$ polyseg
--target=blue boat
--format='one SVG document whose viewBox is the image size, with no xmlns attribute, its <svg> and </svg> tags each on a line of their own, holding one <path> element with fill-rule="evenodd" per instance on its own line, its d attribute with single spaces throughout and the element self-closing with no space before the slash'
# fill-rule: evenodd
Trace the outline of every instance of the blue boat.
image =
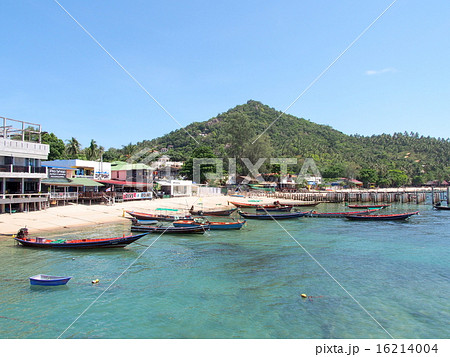
<svg viewBox="0 0 450 357">
<path fill-rule="evenodd" d="M 47 275 L 39 274 L 29 278 L 30 280 L 30 284 L 32 285 L 49 286 L 54 286 L 65 285 L 71 278 L 72 277 L 54 276 Z"/>
</svg>

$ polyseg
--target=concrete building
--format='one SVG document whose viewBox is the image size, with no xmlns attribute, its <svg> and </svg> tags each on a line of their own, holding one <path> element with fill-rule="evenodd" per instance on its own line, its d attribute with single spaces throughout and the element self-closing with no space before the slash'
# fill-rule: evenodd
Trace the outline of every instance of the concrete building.
<svg viewBox="0 0 450 357">
<path fill-rule="evenodd" d="M 69 160 L 62 160 L 44 161 L 41 165 L 56 168 L 60 168 L 70 170 L 70 178 L 86 178 L 96 180 L 109 180 L 111 177 L 111 164 L 107 162 L 92 161 L 76 159 Z"/>
<path fill-rule="evenodd" d="M 1 181 L 0 190 L 0 213 L 39 210 L 46 207 L 48 203 L 48 194 L 41 194 L 41 180 L 47 178 L 46 168 L 41 165 L 42 161 L 47 159 L 49 152 L 49 145 L 41 144 L 41 125 L 2 117 L 0 117 L 0 122 L 2 125 L 0 128 L 0 177 Z"/>
</svg>

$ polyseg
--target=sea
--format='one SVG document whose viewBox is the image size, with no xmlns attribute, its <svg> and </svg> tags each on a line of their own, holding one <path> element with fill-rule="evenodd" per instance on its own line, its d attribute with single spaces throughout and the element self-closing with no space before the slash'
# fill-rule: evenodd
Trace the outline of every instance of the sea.
<svg viewBox="0 0 450 357">
<path fill-rule="evenodd" d="M 431 205 L 395 204 L 382 213 L 397 213 L 417 210 L 421 213 L 404 222 L 353 222 L 345 219 L 301 218 L 276 222 L 248 220 L 247 225 L 239 231 L 212 231 L 203 235 L 148 235 L 125 248 L 90 250 L 49 250 L 28 248 L 16 245 L 12 237 L 0 236 L 0 339 L 208 339 L 212 338 L 255 339 L 383 339 L 390 338 L 413 339 L 448 338 L 450 315 L 450 212 L 432 210 Z M 120 223 L 68 229 L 47 233 L 41 236 L 56 238 L 121 236 L 130 232 L 130 220 Z M 38 274 L 73 276 L 68 285 L 60 287 L 37 287 L 29 285 L 29 277 Z M 333 212 L 346 210 L 343 204 L 321 204 L 315 210 Z"/>
</svg>

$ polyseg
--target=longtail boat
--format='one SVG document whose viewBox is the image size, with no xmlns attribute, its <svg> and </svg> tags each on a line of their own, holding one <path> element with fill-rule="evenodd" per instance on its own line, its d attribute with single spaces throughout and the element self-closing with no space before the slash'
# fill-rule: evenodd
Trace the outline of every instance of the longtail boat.
<svg viewBox="0 0 450 357">
<path fill-rule="evenodd" d="M 437 210 L 450 210 L 450 207 L 448 206 L 434 205 L 433 208 Z"/>
<path fill-rule="evenodd" d="M 189 215 L 184 216 L 172 215 L 168 215 L 154 214 L 139 212 L 129 211 L 125 211 L 126 213 L 135 218 L 139 220 L 148 220 L 169 221 L 174 221 L 182 219 L 190 219 L 193 218 Z"/>
<path fill-rule="evenodd" d="M 380 221 L 405 220 L 412 216 L 412 215 L 416 215 L 420 212 L 417 211 L 415 212 L 409 212 L 400 214 L 378 215 L 368 215 L 364 214 L 350 215 L 344 217 L 350 220 Z"/>
<path fill-rule="evenodd" d="M 213 222 L 207 221 L 201 222 L 194 220 L 182 220 L 173 222 L 174 227 L 192 227 L 205 226 L 211 230 L 220 230 L 237 229 L 237 230 L 242 228 L 246 222 L 245 220 L 241 221 L 229 222 Z"/>
<path fill-rule="evenodd" d="M 190 233 L 197 233 L 201 234 L 205 233 L 205 231 L 209 229 L 208 226 L 204 225 L 189 227 L 162 226 L 156 226 L 136 225 L 132 225 L 131 228 L 132 231 L 138 231 L 150 233 L 159 233 L 176 234 L 183 233 L 181 234 Z"/>
<path fill-rule="evenodd" d="M 322 202 L 284 202 L 276 201 L 275 200 L 274 205 L 278 205 L 294 207 L 311 207 L 319 205 Z"/>
<path fill-rule="evenodd" d="M 146 233 L 142 234 L 110 238 L 99 238 L 87 239 L 83 238 L 79 239 L 48 239 L 39 237 L 31 238 L 28 237 L 28 228 L 21 228 L 14 239 L 23 246 L 41 248 L 58 248 L 67 249 L 74 248 L 78 249 L 80 248 L 84 249 L 89 248 L 110 248 L 123 247 L 131 243 L 132 243 L 146 235 Z"/>
<path fill-rule="evenodd" d="M 353 215 L 368 214 L 372 212 L 374 212 L 374 210 L 368 210 L 366 211 L 362 211 L 342 212 L 320 212 L 312 211 L 308 212 L 307 217 L 320 218 L 345 218 L 346 216 Z"/>
<path fill-rule="evenodd" d="M 29 278 L 30 280 L 30 284 L 32 285 L 49 286 L 58 286 L 67 284 L 67 283 L 71 278 L 72 277 L 54 276 L 46 275 L 42 274 L 38 274 Z"/>
<path fill-rule="evenodd" d="M 237 208 L 228 209 L 224 210 L 199 210 L 195 211 L 192 207 L 189 211 L 191 215 L 200 216 L 230 216 L 231 214 L 237 210 Z"/>
<path fill-rule="evenodd" d="M 257 206 L 256 209 L 257 212 L 289 212 L 291 211 L 293 207 L 291 206 L 283 206 L 269 205 L 267 206 Z"/>
<path fill-rule="evenodd" d="M 254 208 L 263 204 L 259 203 L 252 203 L 236 202 L 230 201 L 228 202 L 239 208 Z"/>
<path fill-rule="evenodd" d="M 292 213 L 272 214 L 254 214 L 246 212 L 243 212 L 239 211 L 238 214 L 245 218 L 251 219 L 270 220 L 287 219 L 296 218 L 300 217 L 305 216 L 309 213 L 307 212 L 296 212 Z"/>
<path fill-rule="evenodd" d="M 354 208 L 358 209 L 358 208 L 362 209 L 379 208 L 385 208 L 390 206 L 390 204 L 377 204 L 369 205 L 371 204 L 366 205 L 362 205 L 357 204 L 353 205 L 347 205 L 348 208 Z"/>
</svg>

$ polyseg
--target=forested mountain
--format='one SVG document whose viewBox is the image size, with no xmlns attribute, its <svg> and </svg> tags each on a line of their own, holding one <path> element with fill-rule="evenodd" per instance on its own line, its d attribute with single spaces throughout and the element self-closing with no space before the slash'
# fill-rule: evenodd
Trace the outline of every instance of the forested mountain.
<svg viewBox="0 0 450 357">
<path fill-rule="evenodd" d="M 450 180 L 450 140 L 421 136 L 417 133 L 401 133 L 366 136 L 354 135 L 347 135 L 328 126 L 316 124 L 308 120 L 285 114 L 257 101 L 250 100 L 245 104 L 239 105 L 204 122 L 195 122 L 182 129 L 177 130 L 156 139 L 143 141 L 134 145 L 130 144 L 124 147 L 136 151 L 146 147 L 158 150 L 169 148 L 167 154 L 175 160 L 186 160 L 198 145 L 186 132 L 190 134 L 203 146 L 210 146 L 217 157 L 238 157 L 238 171 L 245 171 L 244 165 L 239 165 L 239 158 L 248 157 L 254 163 L 260 157 L 294 157 L 298 159 L 298 166 L 288 166 L 293 173 L 298 173 L 305 158 L 312 157 L 324 177 L 334 178 L 339 177 L 350 177 L 384 185 L 419 184 L 432 180 Z M 251 144 L 277 117 L 278 119 L 255 144 Z M 110 149 L 104 155 L 120 154 L 120 149 Z M 269 171 L 277 168 L 267 167 Z"/>
<path fill-rule="evenodd" d="M 298 165 L 289 165 L 289 172 L 297 174 L 306 158 L 313 158 L 324 178 L 346 177 L 359 179 L 365 183 L 374 183 L 381 186 L 398 186 L 408 184 L 419 185 L 431 180 L 450 181 L 450 139 L 426 137 L 410 132 L 367 136 L 347 135 L 328 126 L 316 124 L 308 120 L 285 114 L 257 101 L 251 100 L 245 104 L 239 105 L 204 122 L 195 122 L 182 129 L 176 130 L 159 138 L 124 145 L 120 148 L 111 148 L 106 151 L 92 139 L 89 147 L 83 149 L 76 139 L 72 138 L 65 144 L 53 134 L 45 133 L 42 141 L 51 145 L 49 159 L 72 158 L 102 159 L 108 162 L 140 157 L 141 149 L 147 155 L 153 151 L 169 155 L 173 161 L 185 161 L 191 159 L 195 148 L 203 155 L 225 158 L 223 163 L 227 169 L 228 158 L 237 158 L 237 173 L 246 175 L 248 171 L 240 158 L 249 158 L 252 163 L 256 163 L 259 158 L 297 158 Z M 279 172 L 279 166 L 275 165 L 270 166 L 266 160 L 267 165 L 260 167 L 260 172 Z M 269 126 L 271 127 L 253 144 L 252 144 Z"/>
</svg>

